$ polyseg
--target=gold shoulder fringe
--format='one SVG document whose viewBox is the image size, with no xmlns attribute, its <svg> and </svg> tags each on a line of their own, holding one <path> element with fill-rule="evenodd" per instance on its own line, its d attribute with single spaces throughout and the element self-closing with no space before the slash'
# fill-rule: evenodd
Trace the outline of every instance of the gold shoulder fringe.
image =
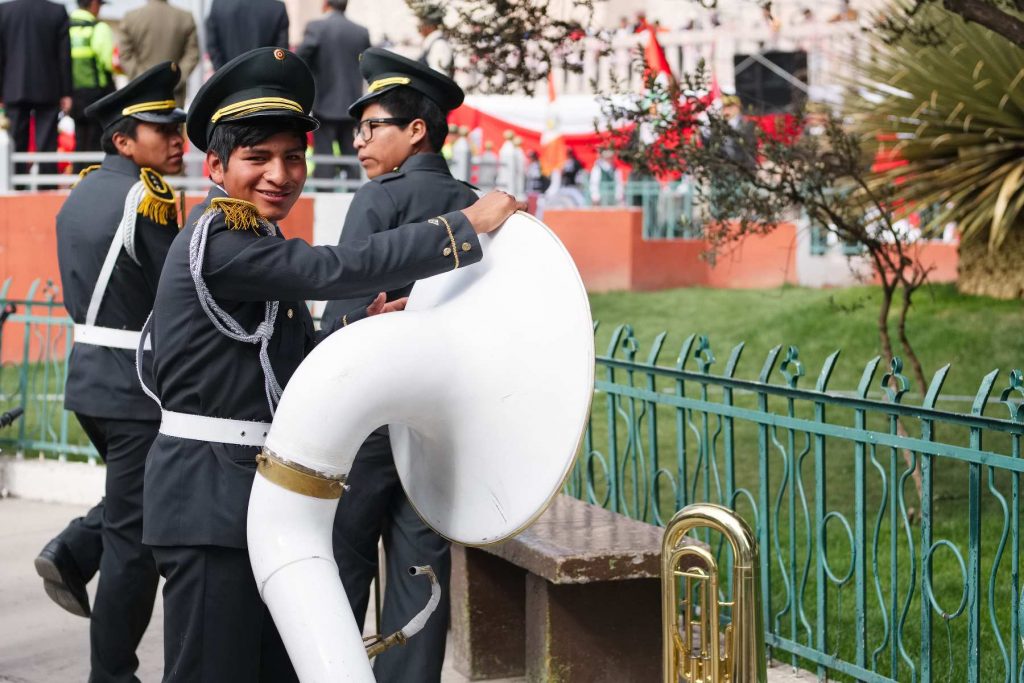
<svg viewBox="0 0 1024 683">
<path fill-rule="evenodd" d="M 252 203 L 244 200 L 231 198 L 213 198 L 209 210 L 219 210 L 223 213 L 227 227 L 231 230 L 251 230 L 258 234 L 261 216 L 257 207 Z"/>
<path fill-rule="evenodd" d="M 100 168 L 102 166 L 99 164 L 94 164 L 82 169 L 78 175 L 78 179 L 75 183 L 75 186 L 90 173 Z"/>
<path fill-rule="evenodd" d="M 174 198 L 174 193 L 159 173 L 149 168 L 141 168 L 140 177 L 146 190 L 137 210 L 139 214 L 160 225 L 172 225 L 178 228 L 178 216 Z"/>
</svg>

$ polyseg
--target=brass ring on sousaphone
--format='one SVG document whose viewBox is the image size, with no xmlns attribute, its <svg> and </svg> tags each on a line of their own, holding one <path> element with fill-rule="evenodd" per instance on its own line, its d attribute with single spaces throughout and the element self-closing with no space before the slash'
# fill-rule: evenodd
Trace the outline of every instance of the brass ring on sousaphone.
<svg viewBox="0 0 1024 683">
<path fill-rule="evenodd" d="M 766 683 L 767 679 L 759 574 L 760 570 L 756 537 L 744 520 L 726 507 L 708 503 L 690 504 L 678 512 L 665 529 L 662 548 L 663 654 L 663 683 Z M 719 567 L 711 549 L 686 537 L 689 532 L 707 527 L 723 535 L 730 545 L 733 552 L 732 601 L 723 603 L 719 599 Z M 723 634 L 720 630 L 720 607 L 729 607 L 731 619 Z"/>
<path fill-rule="evenodd" d="M 593 328 L 586 291 L 569 254 L 553 233 L 535 218 L 519 212 L 494 234 L 481 236 L 482 262 L 417 282 L 405 311 L 369 318 L 326 338 L 297 369 L 285 390 L 266 441 L 265 454 L 301 471 L 336 481 L 348 473 L 359 446 L 376 427 L 389 424 L 397 471 L 415 509 L 439 534 L 463 544 L 482 545 L 500 541 L 524 529 L 542 513 L 570 472 L 585 426 L 593 391 L 594 365 Z M 330 535 L 338 500 L 306 495 L 256 474 L 248 511 L 248 545 L 257 586 L 272 615 L 301 681 L 373 681 L 373 675 L 334 562 Z M 418 629 L 425 618 L 418 616 L 411 628 Z"/>
</svg>

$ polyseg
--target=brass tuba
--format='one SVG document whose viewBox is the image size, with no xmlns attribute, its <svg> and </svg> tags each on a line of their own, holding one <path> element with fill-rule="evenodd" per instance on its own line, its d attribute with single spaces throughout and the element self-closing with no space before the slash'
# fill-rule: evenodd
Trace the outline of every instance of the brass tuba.
<svg viewBox="0 0 1024 683">
<path fill-rule="evenodd" d="M 749 526 L 729 509 L 715 504 L 699 503 L 689 505 L 678 512 L 666 528 L 662 548 L 663 644 L 663 682 L 670 683 L 764 683 L 767 678 L 759 576 L 758 552 L 755 537 Z M 702 544 L 687 542 L 686 535 L 697 528 L 709 528 L 723 535 L 730 543 L 733 554 L 733 601 L 719 601 L 719 569 L 712 551 Z M 731 607 L 731 621 L 722 633 L 719 628 L 721 607 Z M 682 598 L 677 594 L 681 583 L 683 588 Z"/>
</svg>

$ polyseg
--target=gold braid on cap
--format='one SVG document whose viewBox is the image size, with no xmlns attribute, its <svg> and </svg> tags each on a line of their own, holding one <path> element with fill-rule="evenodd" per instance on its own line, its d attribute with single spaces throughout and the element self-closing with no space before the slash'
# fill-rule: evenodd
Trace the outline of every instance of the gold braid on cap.
<svg viewBox="0 0 1024 683">
<path fill-rule="evenodd" d="M 293 100 L 277 97 L 261 97 L 241 101 L 221 108 L 214 113 L 211 118 L 211 123 L 215 123 L 224 118 L 232 119 L 265 111 L 280 110 L 293 111 L 305 115 L 303 108 Z"/>
<path fill-rule="evenodd" d="M 385 87 L 392 85 L 408 85 L 411 81 L 411 79 L 407 77 L 399 77 L 395 76 L 376 80 L 368 86 L 368 92 L 372 93 Z"/>
<path fill-rule="evenodd" d="M 145 102 L 129 106 L 122 109 L 122 116 L 130 116 L 139 113 L 154 111 L 159 111 L 176 108 L 176 101 L 172 99 L 170 100 Z"/>
</svg>

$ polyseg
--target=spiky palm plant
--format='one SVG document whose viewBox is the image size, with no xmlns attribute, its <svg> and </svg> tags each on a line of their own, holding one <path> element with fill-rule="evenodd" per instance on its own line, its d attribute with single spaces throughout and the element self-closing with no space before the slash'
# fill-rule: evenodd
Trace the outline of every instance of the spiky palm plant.
<svg viewBox="0 0 1024 683">
<path fill-rule="evenodd" d="M 884 151 L 894 152 L 907 163 L 876 174 L 869 182 L 876 187 L 896 187 L 897 196 L 918 209 L 935 207 L 924 228 L 940 229 L 951 220 L 958 225 L 964 242 L 986 240 L 991 251 L 999 247 L 1013 230 L 1020 230 L 1024 197 L 1024 50 L 987 30 L 950 15 L 942 23 L 946 32 L 943 45 L 920 47 L 907 38 L 888 44 L 878 34 L 866 37 L 872 42 L 871 58 L 859 63 L 856 87 L 848 101 L 865 140 L 875 140 Z M 891 11 L 900 11 L 899 3 Z"/>
</svg>

